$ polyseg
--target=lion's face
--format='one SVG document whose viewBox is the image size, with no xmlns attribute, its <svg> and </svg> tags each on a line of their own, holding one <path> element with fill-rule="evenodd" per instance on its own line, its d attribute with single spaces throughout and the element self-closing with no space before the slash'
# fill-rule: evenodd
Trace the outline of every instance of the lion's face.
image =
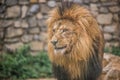
<svg viewBox="0 0 120 80">
<path fill-rule="evenodd" d="M 51 43 L 54 50 L 54 53 L 59 53 L 64 54 L 69 53 L 72 49 L 72 47 L 76 44 L 77 40 L 77 36 L 79 33 L 79 28 L 74 24 L 70 21 L 64 20 L 59 20 L 61 21 L 57 21 L 53 26 L 51 30 L 52 34 L 52 36 L 50 40 L 50 44 Z"/>
</svg>

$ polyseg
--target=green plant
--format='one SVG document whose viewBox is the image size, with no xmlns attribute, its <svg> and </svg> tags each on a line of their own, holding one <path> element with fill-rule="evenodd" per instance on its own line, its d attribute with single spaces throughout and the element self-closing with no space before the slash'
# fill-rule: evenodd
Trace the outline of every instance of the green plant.
<svg viewBox="0 0 120 80">
<path fill-rule="evenodd" d="M 112 47 L 112 49 L 111 53 L 112 53 L 116 55 L 120 56 L 120 47 Z"/>
<path fill-rule="evenodd" d="M 0 80 L 8 79 L 13 80 L 24 80 L 29 78 L 33 78 L 48 77 L 52 76 L 52 74 L 51 65 L 46 52 L 43 51 L 39 53 L 37 54 L 39 55 L 33 56 L 29 53 L 30 48 L 28 47 L 30 46 L 25 46 L 17 50 L 12 54 L 7 54 L 9 53 L 1 55 L 0 56 Z"/>
<path fill-rule="evenodd" d="M 114 47 L 114 46 L 110 49 L 111 48 L 106 48 L 105 47 L 104 52 L 108 52 L 115 55 L 120 56 L 120 47 Z"/>
</svg>

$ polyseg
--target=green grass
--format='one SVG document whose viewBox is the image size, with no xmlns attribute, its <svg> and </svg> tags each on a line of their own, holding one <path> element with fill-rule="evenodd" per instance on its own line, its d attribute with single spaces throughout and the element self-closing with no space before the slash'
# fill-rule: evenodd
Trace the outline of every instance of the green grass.
<svg viewBox="0 0 120 80">
<path fill-rule="evenodd" d="M 110 49 L 108 48 L 104 49 L 104 52 L 108 52 L 115 55 L 120 56 L 120 47 L 113 47 Z"/>
<path fill-rule="evenodd" d="M 15 80 L 25 80 L 29 78 L 34 78 L 47 77 L 51 77 L 52 75 L 51 63 L 50 62 L 46 52 L 44 51 L 43 51 L 39 53 L 37 54 L 39 55 L 33 56 L 29 53 L 30 49 L 29 51 L 30 48 L 27 46 L 25 46 L 21 48 L 16 51 L 12 54 L 6 53 L 8 54 L 0 55 L 0 80 L 4 80 L 8 79 Z"/>
</svg>

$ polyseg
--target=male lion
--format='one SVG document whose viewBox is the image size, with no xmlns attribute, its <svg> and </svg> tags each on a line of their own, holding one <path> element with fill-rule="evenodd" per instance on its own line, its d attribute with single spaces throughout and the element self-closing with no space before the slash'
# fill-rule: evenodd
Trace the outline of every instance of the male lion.
<svg viewBox="0 0 120 80">
<path fill-rule="evenodd" d="M 49 57 L 52 63 L 55 76 L 58 80 L 98 80 L 102 70 L 102 62 L 104 43 L 103 36 L 100 30 L 96 21 L 92 16 L 88 10 L 76 4 L 72 4 L 68 3 L 64 5 L 66 6 L 58 7 L 56 8 L 51 11 L 50 16 L 47 21 L 48 29 L 49 40 L 48 41 L 48 47 Z"/>
</svg>

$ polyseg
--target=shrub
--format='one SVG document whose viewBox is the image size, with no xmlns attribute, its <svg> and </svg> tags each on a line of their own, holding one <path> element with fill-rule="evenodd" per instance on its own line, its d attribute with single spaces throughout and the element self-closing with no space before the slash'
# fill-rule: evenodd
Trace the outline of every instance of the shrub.
<svg viewBox="0 0 120 80">
<path fill-rule="evenodd" d="M 43 51 L 39 53 L 37 54 L 39 55 L 33 56 L 29 53 L 30 48 L 27 46 L 25 46 L 17 50 L 12 54 L 7 53 L 7 54 L 0 55 L 0 80 L 2 79 L 3 80 L 9 79 L 12 80 L 22 80 L 30 78 L 34 78 L 47 77 L 51 77 L 52 75 L 51 65 L 46 52 L 44 51 Z"/>
<path fill-rule="evenodd" d="M 112 47 L 112 49 L 111 53 L 112 53 L 116 55 L 120 56 L 120 47 Z"/>
<path fill-rule="evenodd" d="M 108 52 L 115 55 L 120 56 L 120 47 L 114 47 L 114 45 L 111 49 L 107 48 L 103 51 Z"/>
</svg>

